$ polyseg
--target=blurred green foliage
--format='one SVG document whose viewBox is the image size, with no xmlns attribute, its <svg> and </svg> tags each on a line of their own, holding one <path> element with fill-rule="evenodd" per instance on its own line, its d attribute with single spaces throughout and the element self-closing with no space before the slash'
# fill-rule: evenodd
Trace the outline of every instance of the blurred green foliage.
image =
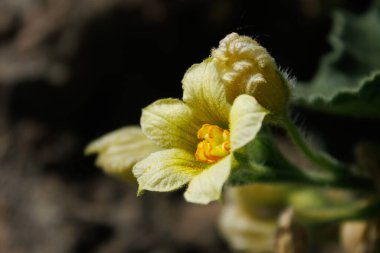
<svg viewBox="0 0 380 253">
<path fill-rule="evenodd" d="M 319 68 L 311 81 L 296 86 L 294 92 L 293 103 L 297 105 L 315 110 L 347 116 L 363 118 L 380 118 L 380 7 L 380 1 L 376 0 L 372 5 L 367 12 L 361 15 L 355 15 L 348 12 L 338 11 L 334 13 L 334 24 L 329 39 L 332 46 L 333 50 L 322 58 Z"/>
</svg>

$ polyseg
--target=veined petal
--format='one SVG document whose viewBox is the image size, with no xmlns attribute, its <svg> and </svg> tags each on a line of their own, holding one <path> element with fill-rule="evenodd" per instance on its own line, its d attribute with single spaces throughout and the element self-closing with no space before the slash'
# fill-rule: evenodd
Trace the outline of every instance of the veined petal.
<svg viewBox="0 0 380 253">
<path fill-rule="evenodd" d="M 156 145 L 145 137 L 145 140 L 135 141 L 137 142 L 131 142 L 127 144 L 115 146 L 112 146 L 108 149 L 100 153 L 96 161 L 96 165 L 103 168 L 106 173 L 112 174 L 119 177 L 126 178 L 130 178 L 132 175 L 131 170 L 133 165 L 142 159 L 150 154 L 159 150 L 158 146 Z"/>
<path fill-rule="evenodd" d="M 247 95 L 240 95 L 235 99 L 231 109 L 230 116 L 230 134 L 231 146 L 232 150 L 235 150 L 241 148 L 255 138 L 255 137 L 261 128 L 263 120 L 270 111 L 267 110 L 258 103 L 254 97 Z"/>
<path fill-rule="evenodd" d="M 195 176 L 203 171 L 206 165 L 202 163 L 195 161 L 193 154 L 181 149 L 168 149 L 153 153 L 149 156 L 135 165 L 133 169 L 133 173 L 138 181 L 140 190 L 146 190 L 163 192 L 175 190 L 186 184 Z"/>
<path fill-rule="evenodd" d="M 147 136 L 150 139 L 159 146 L 165 148 L 177 148 L 184 149 L 191 152 L 195 151 L 198 142 L 197 137 L 197 132 L 201 125 L 201 124 L 196 118 L 193 113 L 187 105 L 178 99 L 162 99 L 155 102 L 144 109 L 141 118 L 141 126 L 143 131 Z"/>
<path fill-rule="evenodd" d="M 239 252 L 272 252 L 277 228 L 277 222 L 276 218 L 261 217 L 257 217 L 250 213 L 242 207 L 241 203 L 228 203 L 224 207 L 221 214 L 219 224 L 221 231 L 225 238 L 233 249 Z"/>
<path fill-rule="evenodd" d="M 196 113 L 197 117 L 210 124 L 214 124 L 227 128 L 230 105 L 227 101 L 223 84 L 215 67 L 214 62 L 208 59 L 199 64 L 195 64 L 187 70 L 182 81 L 184 93 L 183 94 L 183 99 Z"/>
<path fill-rule="evenodd" d="M 133 178 L 131 170 L 133 165 L 137 162 L 151 153 L 152 153 L 158 150 L 160 148 L 147 138 L 142 132 L 140 127 L 136 126 L 128 126 L 109 133 L 94 141 L 88 145 L 85 151 L 86 154 L 93 154 L 97 153 L 98 157 L 96 161 L 96 165 L 104 169 L 105 172 L 121 178 L 129 180 Z"/>
<path fill-rule="evenodd" d="M 93 141 L 86 147 L 85 152 L 86 155 L 98 153 L 106 149 L 110 146 L 114 145 L 118 145 L 139 139 L 146 138 L 142 132 L 140 127 L 138 126 L 128 126 L 113 131 L 104 135 L 101 137 Z"/>
<path fill-rule="evenodd" d="M 220 198 L 222 189 L 224 184 L 228 178 L 230 174 L 231 168 L 231 156 L 229 155 L 222 160 L 211 166 L 203 171 L 192 179 L 184 195 L 186 200 L 190 202 L 201 204 L 207 204 L 212 201 L 216 200 Z"/>
</svg>

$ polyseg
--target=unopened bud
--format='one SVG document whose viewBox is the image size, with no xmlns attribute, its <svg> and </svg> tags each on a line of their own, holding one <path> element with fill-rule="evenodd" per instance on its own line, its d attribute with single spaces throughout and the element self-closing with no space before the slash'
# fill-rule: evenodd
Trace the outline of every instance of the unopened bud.
<svg viewBox="0 0 380 253">
<path fill-rule="evenodd" d="M 276 236 L 275 245 L 275 253 L 302 253 L 307 252 L 307 240 L 306 231 L 295 221 L 294 216 L 294 212 L 292 208 L 289 208 L 282 213 L 279 218 L 278 224 L 278 228 Z"/>
<path fill-rule="evenodd" d="M 272 112 L 282 114 L 286 111 L 290 93 L 288 83 L 281 72 L 278 69 L 274 60 L 264 47 L 261 46 L 258 42 L 247 36 L 241 36 L 236 33 L 231 33 L 221 40 L 218 48 L 212 50 L 212 55 L 217 69 L 225 85 L 226 89 L 227 98 L 231 103 L 239 94 L 248 94 L 254 96 L 261 105 Z"/>
<path fill-rule="evenodd" d="M 278 214 L 282 211 L 284 204 L 284 197 L 289 189 L 287 186 L 277 185 L 251 184 L 243 186 L 228 188 L 224 206 L 220 218 L 219 228 L 232 249 L 241 252 L 251 253 L 272 252 L 276 233 Z"/>
<path fill-rule="evenodd" d="M 380 220 L 368 220 L 366 221 L 352 221 L 343 223 L 341 229 L 341 240 L 342 246 L 347 253 L 375 253 L 379 252 L 380 246 Z"/>
</svg>

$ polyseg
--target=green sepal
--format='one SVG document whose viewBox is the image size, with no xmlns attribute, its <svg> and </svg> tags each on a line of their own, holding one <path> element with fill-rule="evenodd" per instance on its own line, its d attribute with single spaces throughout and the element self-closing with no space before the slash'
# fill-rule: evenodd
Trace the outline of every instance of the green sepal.
<svg viewBox="0 0 380 253">
<path fill-rule="evenodd" d="M 308 170 L 298 167 L 287 160 L 277 147 L 271 136 L 268 128 L 263 127 L 255 139 L 250 142 L 242 148 L 233 152 L 233 169 L 228 181 L 229 185 L 243 185 L 253 183 L 289 183 L 301 186 L 336 187 L 335 188 L 354 190 L 360 192 L 375 193 L 374 187 L 370 180 L 359 176 L 355 176 L 349 173 L 343 174 L 335 174 L 324 171 Z"/>
<path fill-rule="evenodd" d="M 243 148 L 233 154 L 235 161 L 235 165 L 228 182 L 231 185 L 243 185 L 251 183 L 270 182 L 279 183 L 299 181 L 303 174 L 298 169 L 288 162 L 286 158 L 281 153 L 276 146 L 267 128 L 263 128 L 253 141 L 249 143 Z"/>
</svg>

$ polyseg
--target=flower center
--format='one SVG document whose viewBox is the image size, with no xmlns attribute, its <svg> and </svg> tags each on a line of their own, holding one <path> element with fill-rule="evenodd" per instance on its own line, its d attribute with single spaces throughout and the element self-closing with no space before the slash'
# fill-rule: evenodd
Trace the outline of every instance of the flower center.
<svg viewBox="0 0 380 253">
<path fill-rule="evenodd" d="M 198 130 L 197 136 L 199 140 L 203 140 L 198 144 L 195 154 L 196 160 L 207 163 L 211 164 L 216 162 L 226 156 L 230 154 L 230 132 L 215 125 L 205 124 Z"/>
</svg>

